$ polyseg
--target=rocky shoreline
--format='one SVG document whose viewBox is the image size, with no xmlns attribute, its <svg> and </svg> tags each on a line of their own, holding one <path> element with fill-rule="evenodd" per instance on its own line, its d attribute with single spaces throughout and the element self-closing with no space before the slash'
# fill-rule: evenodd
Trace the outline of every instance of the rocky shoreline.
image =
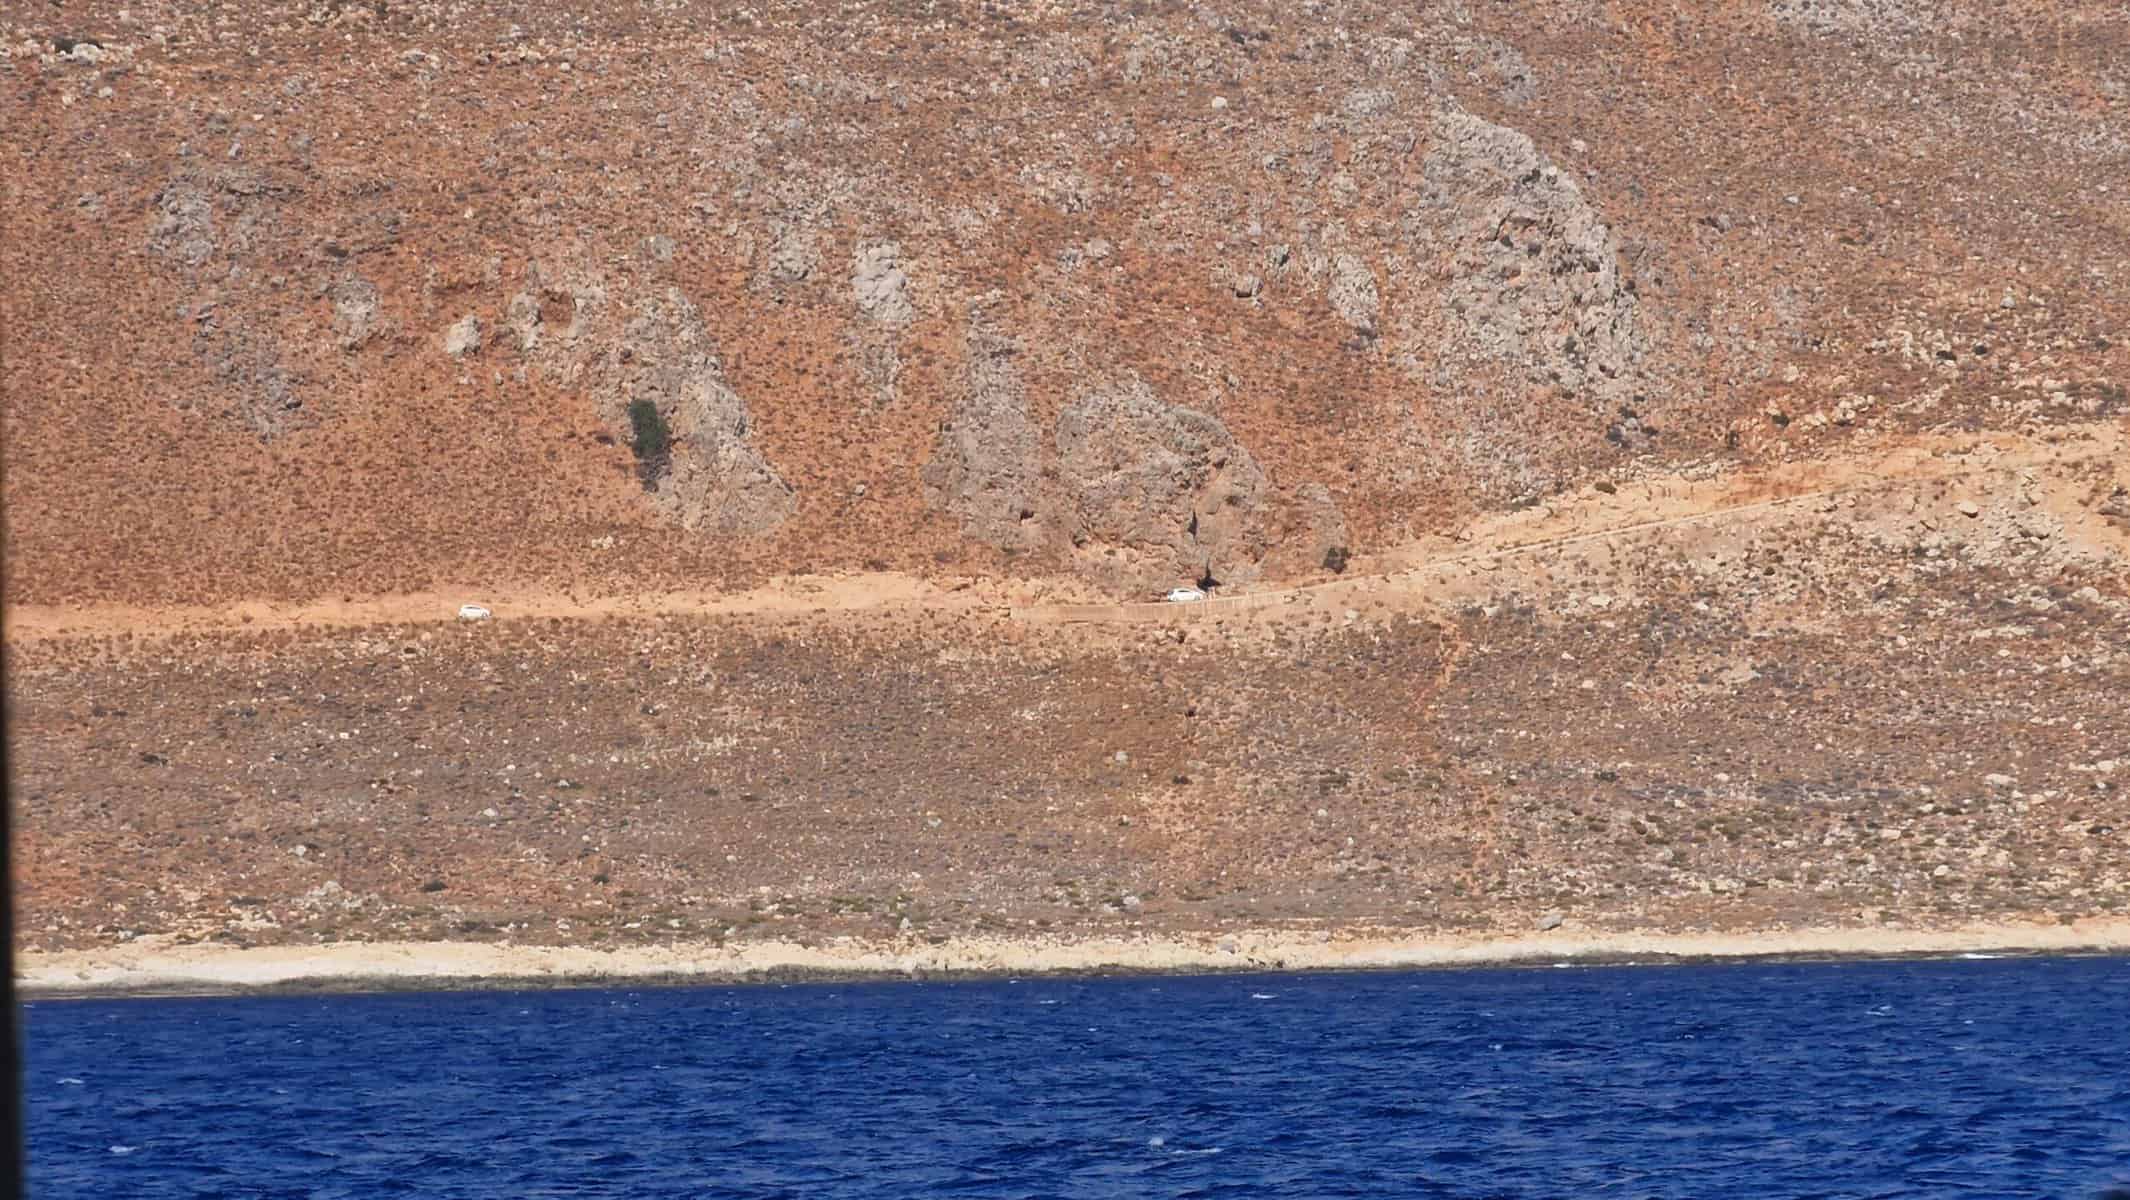
<svg viewBox="0 0 2130 1200">
<path fill-rule="evenodd" d="M 122 948 L 18 955 L 18 991 L 26 999 L 673 986 L 892 980 L 1439 969 L 1524 966 L 1675 965 L 1701 963 L 2130 953 L 2130 920 L 2098 919 L 2060 923 L 2000 923 L 1937 928 L 1806 928 L 1727 933 L 1555 930 L 1535 935 L 1450 937 L 1378 929 L 1316 934 L 1261 930 L 1224 935 L 1060 938 L 956 937 L 940 944 L 845 939 L 823 946 L 780 941 L 607 949 L 455 943 L 340 943 L 308 947 L 241 948 L 173 945 L 153 936 Z"/>
</svg>

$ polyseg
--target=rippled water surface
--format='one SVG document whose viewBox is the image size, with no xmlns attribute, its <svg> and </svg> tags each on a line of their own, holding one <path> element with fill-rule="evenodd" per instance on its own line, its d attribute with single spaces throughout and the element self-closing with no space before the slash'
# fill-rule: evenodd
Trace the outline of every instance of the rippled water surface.
<svg viewBox="0 0 2130 1200">
<path fill-rule="evenodd" d="M 1437 973 L 40 1003 L 24 1007 L 31 1176 L 37 1196 L 857 1197 L 1562 1197 L 2090 1197 L 2130 1177 L 2130 961 L 2093 959 L 1671 968 L 1541 969 Z"/>
</svg>

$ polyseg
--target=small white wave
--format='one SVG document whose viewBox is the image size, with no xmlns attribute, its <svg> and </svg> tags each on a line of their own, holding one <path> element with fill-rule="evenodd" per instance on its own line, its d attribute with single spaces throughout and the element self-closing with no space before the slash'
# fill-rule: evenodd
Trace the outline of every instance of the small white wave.
<svg viewBox="0 0 2130 1200">
<path fill-rule="evenodd" d="M 1276 998 L 1276 994 L 1252 992 L 1251 998 L 1255 1000 L 1267 1000 Z"/>
<path fill-rule="evenodd" d="M 1038 1005 L 1054 1005 L 1060 1002 L 1054 998 L 1047 998 L 1038 1000 Z"/>
<path fill-rule="evenodd" d="M 108 1147 L 108 1152 L 114 1155 L 126 1155 L 134 1153 L 138 1147 L 123 1145 L 117 1145 L 115 1144 Z"/>
<path fill-rule="evenodd" d="M 62 1077 L 56 1080 L 57 1084 L 63 1086 L 79 1086 L 83 1085 L 83 1080 L 78 1078 L 70 1077 Z"/>
<path fill-rule="evenodd" d="M 1159 1148 L 1165 1146 L 1166 1140 L 1164 1136 L 1157 1135 L 1150 1138 L 1147 1143 L 1150 1147 Z"/>
<path fill-rule="evenodd" d="M 1961 959 L 1976 960 L 1987 960 L 2002 959 L 2005 955 L 1980 952 L 1965 952 L 1960 955 Z"/>
</svg>

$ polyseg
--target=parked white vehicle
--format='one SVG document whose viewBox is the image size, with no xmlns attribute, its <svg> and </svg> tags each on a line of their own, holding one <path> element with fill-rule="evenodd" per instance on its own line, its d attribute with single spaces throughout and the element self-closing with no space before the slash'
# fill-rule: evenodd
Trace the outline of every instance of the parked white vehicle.
<svg viewBox="0 0 2130 1200">
<path fill-rule="evenodd" d="M 1199 588 L 1191 587 L 1179 587 L 1168 592 L 1165 597 L 1166 601 L 1172 603 L 1186 603 L 1202 601 L 1207 599 L 1207 593 Z"/>
<path fill-rule="evenodd" d="M 473 622 L 486 621 L 493 615 L 488 608 L 471 603 L 460 606 L 457 615 L 459 620 Z"/>
</svg>

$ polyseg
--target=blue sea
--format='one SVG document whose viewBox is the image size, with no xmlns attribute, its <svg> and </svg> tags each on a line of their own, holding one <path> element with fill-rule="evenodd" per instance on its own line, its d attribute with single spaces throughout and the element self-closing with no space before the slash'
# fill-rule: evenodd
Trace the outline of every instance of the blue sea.
<svg viewBox="0 0 2130 1200">
<path fill-rule="evenodd" d="M 2130 1179 L 2130 960 L 2010 960 L 813 985 L 667 990 L 37 1002 L 23 1007 L 30 1173 L 35 1197 L 783 1197 L 801 1200 L 949 1197 L 2097 1197 Z"/>
</svg>

